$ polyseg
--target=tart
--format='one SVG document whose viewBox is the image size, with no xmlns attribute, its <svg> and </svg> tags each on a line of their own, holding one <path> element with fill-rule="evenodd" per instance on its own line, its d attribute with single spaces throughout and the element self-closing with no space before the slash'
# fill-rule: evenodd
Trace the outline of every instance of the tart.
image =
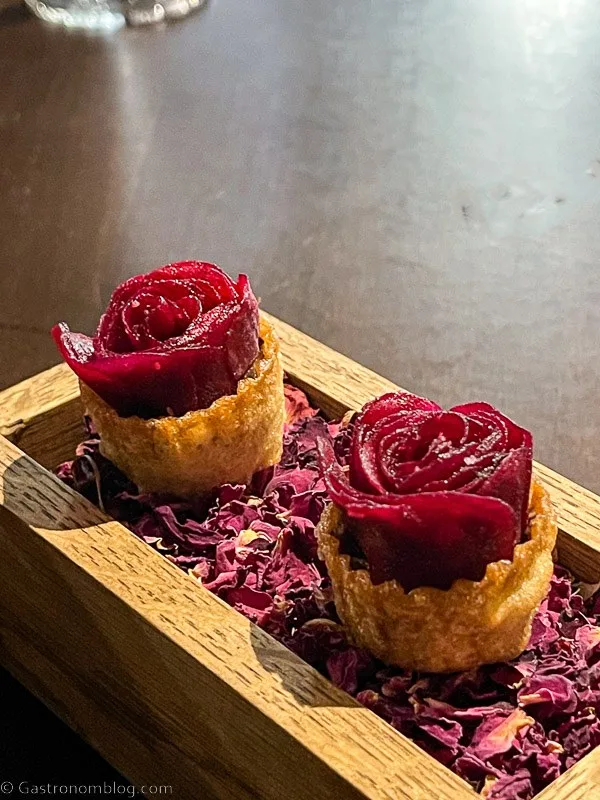
<svg viewBox="0 0 600 800">
<path fill-rule="evenodd" d="M 227 483 L 247 482 L 254 472 L 277 463 L 281 457 L 285 404 L 278 340 L 269 322 L 259 317 L 258 303 L 244 274 L 235 282 L 217 266 L 203 262 L 181 262 L 127 280 L 116 289 L 93 337 L 71 332 L 63 322 L 53 328 L 53 335 L 64 358 L 79 377 L 84 407 L 100 436 L 102 453 L 144 491 L 188 497 Z"/>
<path fill-rule="evenodd" d="M 320 552 L 330 573 L 337 611 L 353 642 L 391 665 L 432 672 L 450 672 L 517 657 L 528 644 L 533 616 L 547 592 L 553 568 L 552 555 L 558 529 L 547 492 L 532 476 L 532 436 L 486 403 L 470 403 L 446 411 L 430 401 L 401 391 L 386 395 L 366 405 L 355 421 L 352 437 L 349 470 L 343 470 L 326 440 L 320 443 L 321 468 L 331 503 L 323 512 L 317 531 Z"/>
</svg>

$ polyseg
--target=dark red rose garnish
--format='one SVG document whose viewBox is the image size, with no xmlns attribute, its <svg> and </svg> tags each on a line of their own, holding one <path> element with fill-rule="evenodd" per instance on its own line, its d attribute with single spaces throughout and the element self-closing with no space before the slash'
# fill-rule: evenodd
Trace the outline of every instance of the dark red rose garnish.
<svg viewBox="0 0 600 800">
<path fill-rule="evenodd" d="M 481 581 L 489 562 L 510 558 L 526 527 L 532 463 L 532 436 L 485 402 L 465 404 L 446 411 L 431 401 L 402 391 L 382 396 L 366 405 L 356 420 L 350 448 L 349 471 L 345 473 L 335 456 L 331 444 L 324 439 L 320 444 L 321 467 L 330 498 L 345 511 L 347 519 L 346 548 L 355 540 L 366 557 L 372 582 L 376 584 L 396 578 L 407 592 L 420 585 L 448 589 L 457 577 Z"/>
<path fill-rule="evenodd" d="M 240 275 L 236 283 L 217 266 L 202 262 L 189 261 L 165 266 L 147 274 L 133 277 L 117 287 L 93 337 L 71 332 L 64 322 L 53 327 L 52 333 L 63 357 L 80 379 L 123 416 L 137 415 L 146 418 L 170 415 L 180 416 L 189 411 L 206 408 L 221 396 L 235 393 L 238 381 L 245 375 L 259 353 L 258 305 L 246 275 Z"/>
</svg>

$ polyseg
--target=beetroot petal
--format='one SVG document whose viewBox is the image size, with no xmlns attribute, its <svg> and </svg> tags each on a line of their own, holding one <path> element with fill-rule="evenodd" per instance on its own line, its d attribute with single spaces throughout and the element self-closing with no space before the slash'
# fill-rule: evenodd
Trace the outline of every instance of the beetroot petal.
<svg viewBox="0 0 600 800">
<path fill-rule="evenodd" d="M 146 418 L 173 414 L 179 416 L 189 411 L 207 407 L 223 395 L 235 393 L 238 381 L 244 376 L 258 355 L 258 305 L 246 276 L 240 276 L 236 284 L 216 266 L 200 262 L 182 262 L 129 279 L 115 290 L 94 338 L 71 332 L 64 322 L 53 327 L 52 334 L 63 357 L 80 379 L 123 416 L 138 415 Z"/>
<path fill-rule="evenodd" d="M 454 493 L 435 493 L 430 495 L 409 495 L 402 505 L 378 506 L 348 505 L 347 510 L 350 527 L 367 559 L 372 582 L 376 584 L 396 578 L 407 592 L 418 586 L 431 586 L 447 590 L 458 576 L 476 581 L 483 579 L 488 562 L 512 558 L 517 527 L 514 513 L 508 505 L 496 499 L 471 495 L 457 497 Z M 367 525 L 353 525 L 354 520 L 367 521 Z"/>
<path fill-rule="evenodd" d="M 483 495 L 500 499 L 509 504 L 518 515 L 519 533 L 525 529 L 527 524 L 532 458 L 532 446 L 528 445 L 509 452 L 490 476 L 479 487 L 477 493 Z"/>
<path fill-rule="evenodd" d="M 352 484 L 366 492 L 373 491 L 377 492 L 382 490 L 374 442 L 367 441 L 371 435 L 371 431 L 382 421 L 391 416 L 400 415 L 405 423 L 421 418 L 423 412 L 438 411 L 439 407 L 433 402 L 409 393 L 403 393 L 397 392 L 384 395 L 366 404 L 356 420 L 351 450 L 350 472 Z"/>
<path fill-rule="evenodd" d="M 421 585 L 448 589 L 456 578 L 482 579 L 489 562 L 510 558 L 526 527 L 532 459 L 531 435 L 486 403 L 474 403 L 456 407 L 447 412 L 428 400 L 401 391 L 369 402 L 355 420 L 350 448 L 348 474 L 340 467 L 333 447 L 324 436 L 319 447 L 319 462 L 329 497 L 345 512 L 348 521 L 343 550 L 358 557 L 357 547 L 364 554 L 373 583 L 397 579 L 407 591 Z"/>
</svg>

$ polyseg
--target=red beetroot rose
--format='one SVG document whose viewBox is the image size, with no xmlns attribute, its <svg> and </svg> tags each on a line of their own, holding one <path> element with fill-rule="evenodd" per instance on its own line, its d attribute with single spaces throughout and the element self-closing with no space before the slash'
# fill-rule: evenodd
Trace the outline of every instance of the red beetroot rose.
<svg viewBox="0 0 600 800">
<path fill-rule="evenodd" d="M 481 581 L 489 562 L 510 558 L 526 527 L 532 463 L 532 436 L 487 403 L 470 403 L 445 411 L 433 402 L 406 392 L 389 393 L 367 404 L 355 420 L 348 475 L 340 466 L 329 443 L 323 440 L 319 444 L 321 467 L 330 498 L 346 513 L 346 529 L 341 550 L 361 549 L 366 558 L 373 584 L 396 578 L 407 592 L 420 585 L 448 589 L 457 577 Z"/>
<path fill-rule="evenodd" d="M 218 267 L 209 263 L 188 261 L 162 267 L 150 273 L 133 277 L 123 283 L 114 291 L 94 337 L 72 332 L 65 323 L 56 324 L 51 331 L 63 357 L 80 379 L 123 416 L 137 415 L 146 418 L 170 415 L 180 416 L 189 411 L 206 408 L 221 396 L 235 393 L 238 381 L 245 375 L 259 353 L 258 305 L 246 275 L 240 275 L 236 283 Z"/>
</svg>

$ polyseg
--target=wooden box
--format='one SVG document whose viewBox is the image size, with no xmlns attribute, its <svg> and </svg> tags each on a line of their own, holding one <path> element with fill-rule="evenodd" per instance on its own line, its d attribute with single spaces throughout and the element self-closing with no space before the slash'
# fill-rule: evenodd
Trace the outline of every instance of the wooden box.
<svg viewBox="0 0 600 800">
<path fill-rule="evenodd" d="M 466 800 L 477 797 L 468 785 L 284 648 L 53 476 L 48 470 L 70 457 L 83 434 L 77 380 L 66 366 L 58 366 L 0 393 L 0 658 L 7 668 L 136 785 L 172 785 L 172 796 L 184 800 L 283 800 L 359 800 Z M 286 369 L 294 381 L 332 416 L 359 407 L 370 398 L 396 386 L 283 323 L 273 320 L 281 339 Z M 560 519 L 559 561 L 587 582 L 600 581 L 600 498 L 539 464 L 536 471 L 550 491 Z M 592 800 L 600 797 L 600 747 L 537 796 L 541 800 Z"/>
</svg>

